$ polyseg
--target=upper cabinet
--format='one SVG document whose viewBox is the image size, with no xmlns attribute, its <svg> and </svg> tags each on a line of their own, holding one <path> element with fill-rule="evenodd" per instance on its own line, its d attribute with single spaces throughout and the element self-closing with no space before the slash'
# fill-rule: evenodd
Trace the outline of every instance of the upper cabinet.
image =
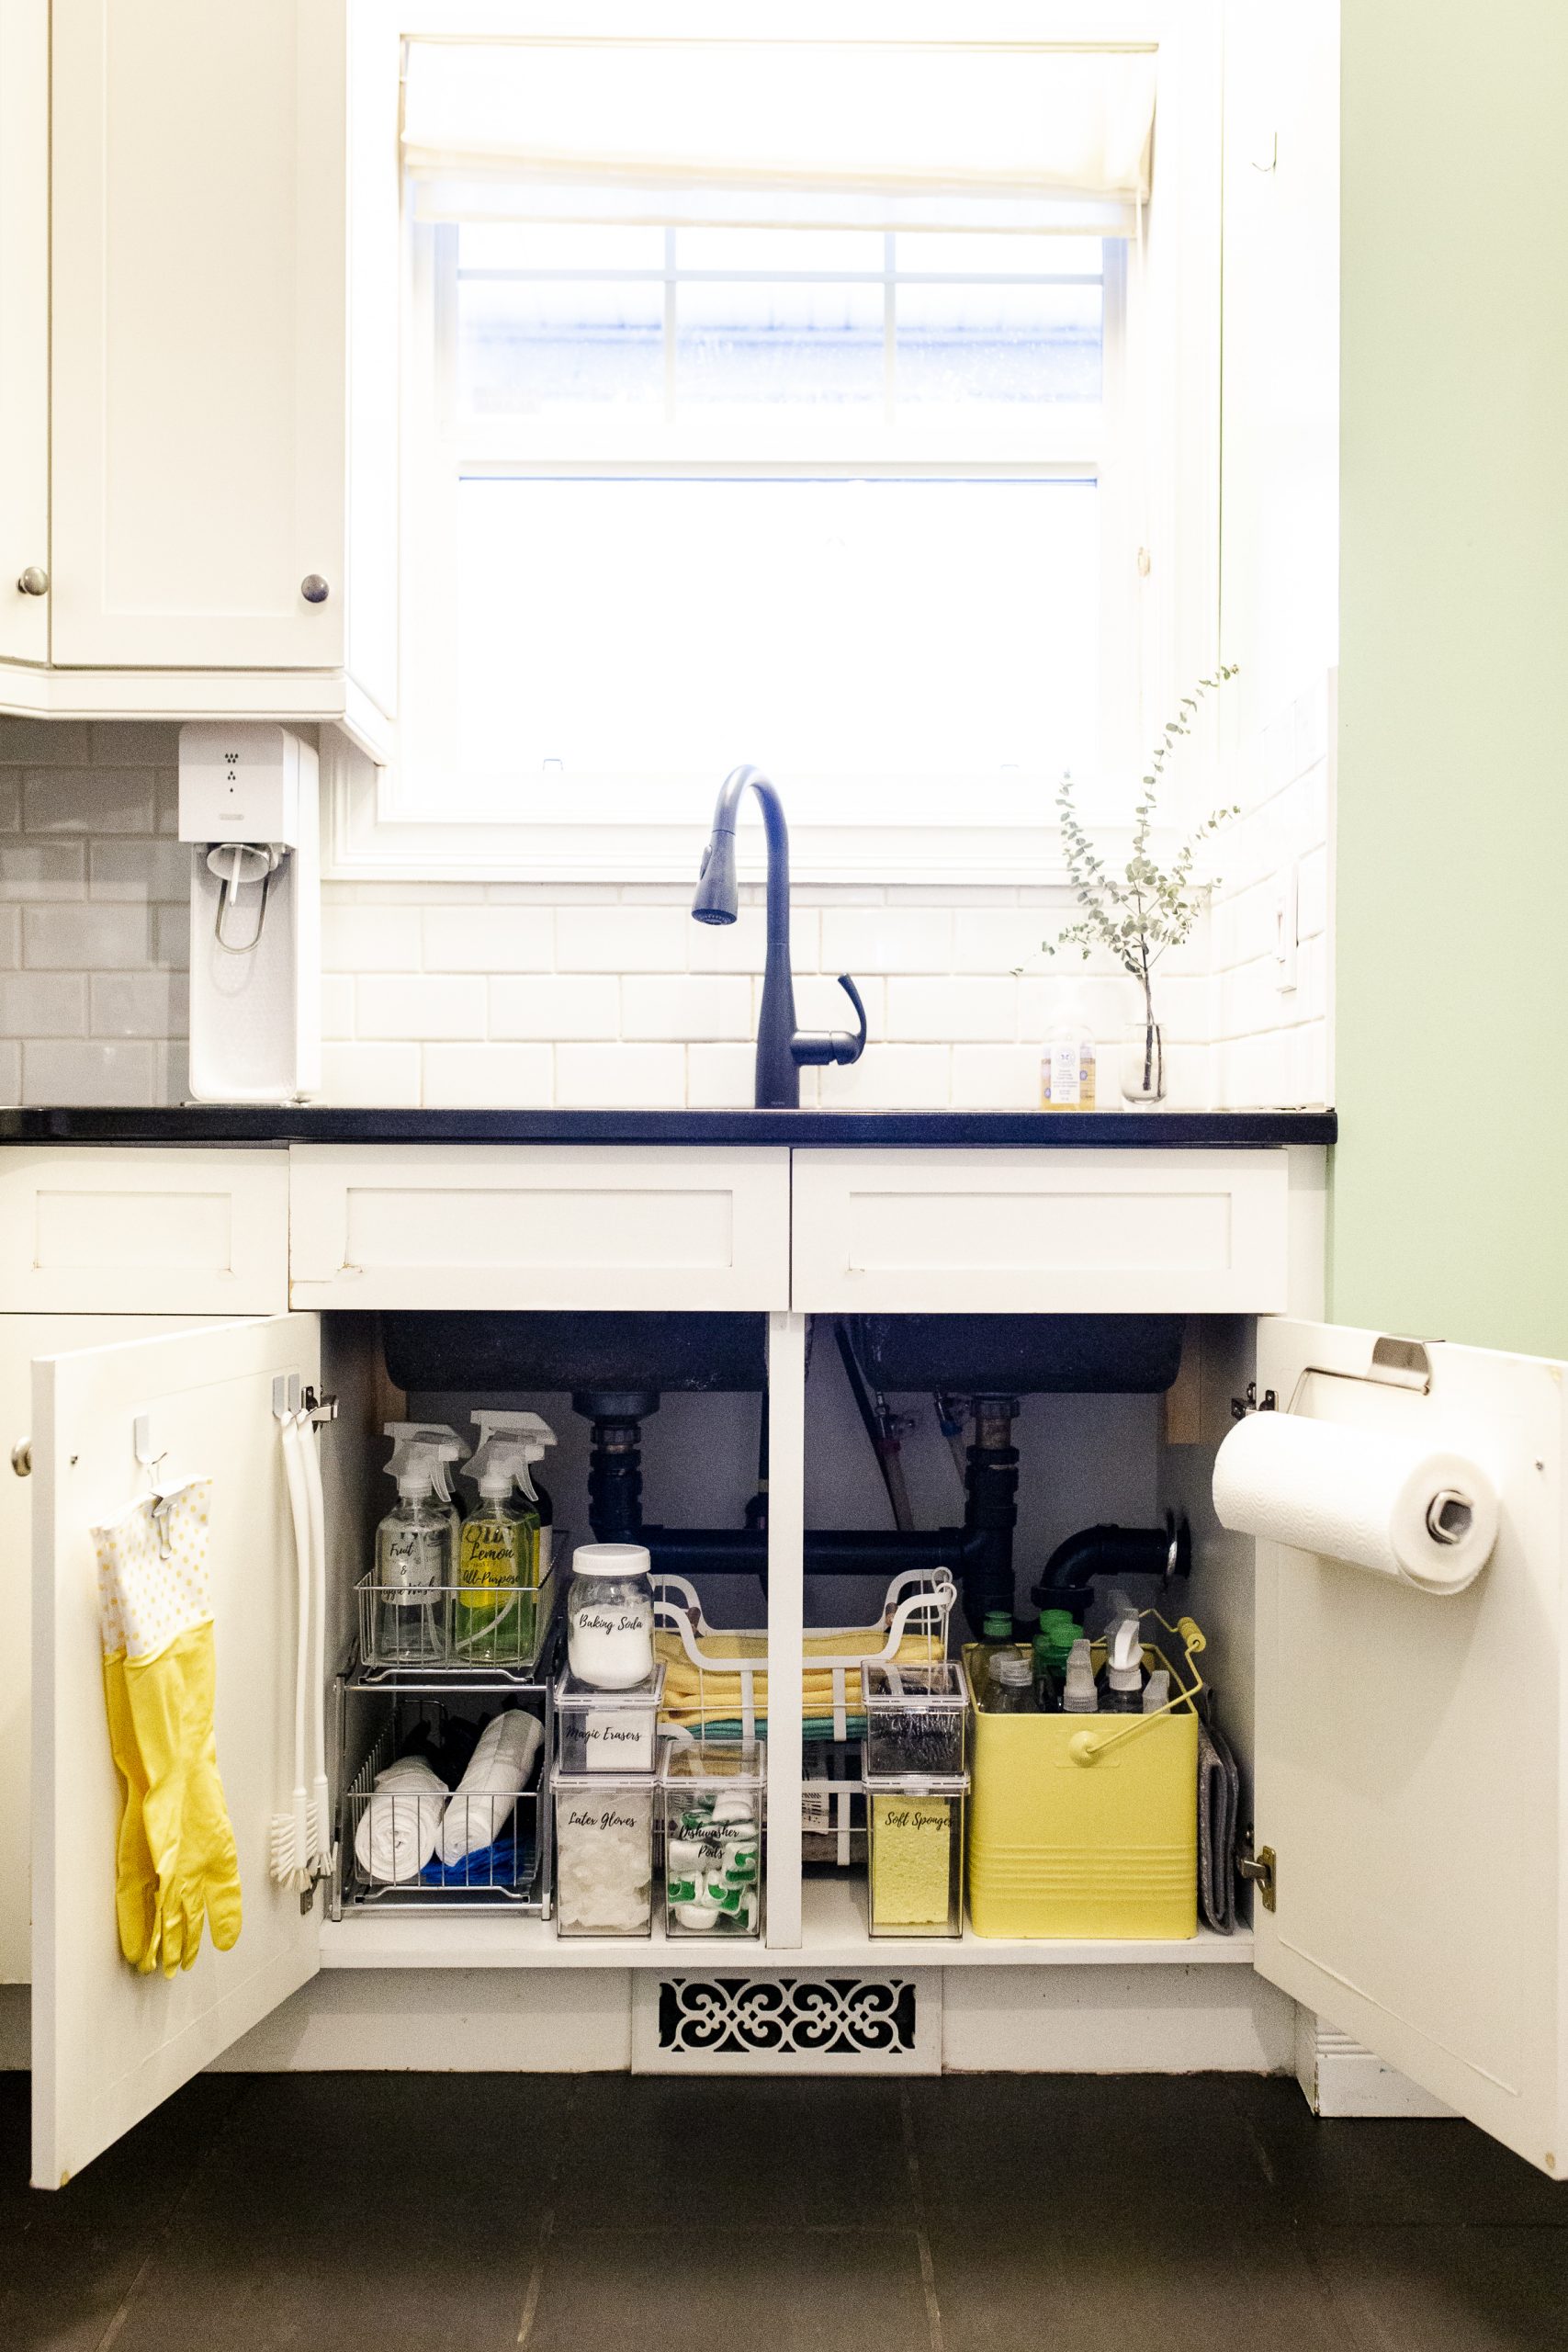
<svg viewBox="0 0 1568 2352">
<path fill-rule="evenodd" d="M 53 0 L 52 659 L 58 665 L 335 668 L 344 659 L 345 283 L 343 7 L 319 0 L 254 0 L 243 9 L 213 9 L 207 0 Z"/>
<path fill-rule="evenodd" d="M 351 108 L 348 0 L 254 0 L 238 11 L 178 0 L 0 0 L 0 396 L 13 462 L 1 494 L 0 657 L 51 665 L 32 687 L 5 680 L 0 703 L 43 711 L 188 716 L 206 712 L 345 718 L 370 746 L 394 702 L 394 585 L 386 540 L 395 511 L 396 435 L 353 429 L 351 387 L 394 382 L 397 342 L 396 43 L 386 43 L 388 74 L 367 76 L 369 106 Z M 10 583 L 30 563 L 48 586 L 30 597 Z M 381 122 L 386 135 L 355 141 L 353 121 Z"/>
<path fill-rule="evenodd" d="M 49 419 L 49 140 L 50 0 L 0 0 L 0 448 L 6 454 L 0 470 L 0 660 L 40 665 L 49 660 L 49 504 L 47 459 Z"/>
</svg>

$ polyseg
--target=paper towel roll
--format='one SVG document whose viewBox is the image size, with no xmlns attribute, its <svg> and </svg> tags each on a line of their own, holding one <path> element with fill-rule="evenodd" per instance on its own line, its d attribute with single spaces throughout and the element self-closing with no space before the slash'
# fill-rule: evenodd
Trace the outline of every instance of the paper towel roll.
<svg viewBox="0 0 1568 2352">
<path fill-rule="evenodd" d="M 1258 1411 L 1235 1425 L 1217 1452 L 1213 1499 L 1224 1527 L 1327 1556 L 1393 1577 L 1424 1592 L 1452 1595 L 1467 1588 L 1486 1566 L 1496 1539 L 1499 1509 L 1492 1481 L 1476 1462 L 1409 1439 L 1370 1433 L 1280 1411 Z"/>
</svg>

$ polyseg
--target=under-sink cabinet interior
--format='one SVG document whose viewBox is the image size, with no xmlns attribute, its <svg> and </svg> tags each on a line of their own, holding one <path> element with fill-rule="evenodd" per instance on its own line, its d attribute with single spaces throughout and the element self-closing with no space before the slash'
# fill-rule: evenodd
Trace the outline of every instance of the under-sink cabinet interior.
<svg viewBox="0 0 1568 2352">
<path fill-rule="evenodd" d="M 152 1257 L 194 1238 L 182 1312 L 5 1317 L 5 1395 L 25 1476 L 6 1482 L 8 1559 L 33 1535 L 33 1920 L 13 1898 L 24 1861 L 12 1831 L 4 1973 L 33 1977 L 36 2179 L 58 2184 L 323 1971 L 615 1971 L 656 1991 L 697 1971 L 931 1984 L 931 1971 L 1147 1971 L 1147 1984 L 1248 1969 L 1540 2165 L 1555 2166 L 1561 1975 L 1554 1831 L 1559 1798 L 1562 1367 L 1333 1327 L 1314 1315 L 1314 1184 L 1292 1182 L 1284 1152 L 1144 1156 L 1139 1168 L 1088 1169 L 1089 1155 L 987 1155 L 919 1174 L 910 1155 L 842 1155 L 841 1200 L 779 1250 L 768 1216 L 791 1193 L 781 1154 L 658 1170 L 522 1151 L 483 1166 L 333 1167 L 333 1198 L 382 1257 L 356 1266 L 305 1216 L 310 1267 L 283 1312 L 213 1313 L 222 1214 L 147 1221 Z M 128 1970 L 112 1929 L 117 1787 L 107 1747 L 92 1532 L 145 1491 L 148 1478 L 212 1477 L 216 1742 L 243 1873 L 243 1933 L 172 1981 Z M 1220 1527 L 1210 1482 L 1234 1417 L 1261 1407 L 1449 1446 L 1486 1464 L 1503 1505 L 1496 1553 L 1471 1590 L 1442 1598 Z M 527 1578 L 466 1589 L 466 1563 L 420 1585 L 418 1640 L 378 1612 L 389 1578 L 375 1532 L 398 1501 L 392 1429 L 452 1430 L 456 1454 L 524 1429 L 547 1503 Z M 322 1661 L 305 1704 L 322 1727 L 332 1867 L 301 1889 L 274 1879 L 269 1841 L 296 1778 L 296 1566 L 284 1420 L 307 1408 L 322 1491 Z M 62 1268 L 72 1183 L 97 1185 L 84 1227 L 96 1250 L 123 1155 L 17 1151 L 0 1173 L 13 1253 L 19 1199 Z M 1137 1615 L 1127 1713 L 1032 1711 L 1048 1613 L 1058 1611 L 1108 1692 L 1118 1606 Z M 648 1649 L 645 1663 L 592 1668 L 572 1571 L 592 1544 Z M 549 1267 L 516 1219 L 579 1178 L 598 1187 L 570 1247 L 609 1260 L 592 1283 Z M 229 1155 L 168 1155 L 164 1178 L 211 1201 Z M 611 1306 L 616 1254 L 657 1251 L 671 1258 Z M 920 1187 L 931 1214 L 878 1228 L 867 1202 Z M 486 1306 L 474 1298 L 498 1189 L 507 1227 Z M 682 1189 L 707 1199 L 720 1235 L 648 1205 Z M 963 1278 L 1014 1251 L 1016 1304 Z M 864 1245 L 894 1231 L 903 1306 Z M 4 1724 L 14 1751 L 29 1706 L 17 1676 Z M 1209 1848 L 1200 1849 L 1196 1755 L 1202 1739 Z M 1224 1803 L 1203 1735 L 1237 1771 Z M 1199 1863 L 1221 1898 L 1215 1925 L 1197 1902 Z M 998 1713 L 1010 1655 L 1023 1713 Z M 469 1525 L 479 1500 L 452 1462 Z"/>
</svg>

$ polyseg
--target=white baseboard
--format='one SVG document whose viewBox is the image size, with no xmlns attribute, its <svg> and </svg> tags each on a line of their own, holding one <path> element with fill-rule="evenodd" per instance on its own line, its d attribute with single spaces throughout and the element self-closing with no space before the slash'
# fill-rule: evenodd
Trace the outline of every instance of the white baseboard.
<svg viewBox="0 0 1568 2352">
<path fill-rule="evenodd" d="M 1294 2072 L 1313 2111 L 1324 2118 L 1377 2118 L 1452 2120 L 1454 2111 L 1351 2038 L 1336 2030 L 1305 2008 L 1297 2010 Z"/>
</svg>

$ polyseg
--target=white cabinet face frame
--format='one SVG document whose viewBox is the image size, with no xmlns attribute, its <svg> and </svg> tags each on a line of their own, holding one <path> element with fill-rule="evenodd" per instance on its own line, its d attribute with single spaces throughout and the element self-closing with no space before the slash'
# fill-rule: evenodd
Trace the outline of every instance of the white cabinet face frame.
<svg viewBox="0 0 1568 2352">
<path fill-rule="evenodd" d="M 345 0 L 254 0 L 243 9 L 213 9 L 206 0 L 54 0 L 52 62 L 52 662 L 74 666 L 336 668 L 344 655 Z M 329 584 L 325 602 L 307 601 L 300 582 L 313 573 Z"/>
<path fill-rule="evenodd" d="M 382 1308 L 766 1311 L 787 1307 L 789 1289 L 789 1154 L 784 1149 L 479 1147 L 298 1147 L 291 1151 L 291 1297 L 294 1306 Z"/>
<path fill-rule="evenodd" d="M 1288 1169 L 1284 1151 L 1122 1151 L 1071 1148 L 1032 1151 L 795 1150 L 793 1156 L 794 1307 L 804 1312 L 1226 1313 L 1276 1311 L 1287 1305 Z"/>
<path fill-rule="evenodd" d="M 1258 1544 L 1255 1844 L 1275 1854 L 1275 1908 L 1254 1903 L 1255 1966 L 1292 1997 L 1550 2174 L 1568 2173 L 1568 1963 L 1562 1825 L 1567 1714 L 1562 1628 L 1564 1405 L 1562 1364 L 1434 1343 L 1427 1395 L 1353 1376 L 1370 1369 L 1375 1333 L 1272 1319 L 1260 1326 L 1257 1381 L 1314 1419 L 1424 1442 L 1478 1460 L 1499 1489 L 1502 1530 L 1491 1563 L 1464 1594 L 1434 1598 L 1328 1558 L 1267 1543 Z"/>
<path fill-rule="evenodd" d="M 10 1146 L 0 1149 L 0 1307 L 8 1312 L 223 1315 L 277 1313 L 288 1305 L 288 1160 L 285 1150 L 99 1148 Z"/>
<path fill-rule="evenodd" d="M 33 2182 L 58 2188 L 299 1987 L 319 1968 L 317 1912 L 271 1883 L 267 1869 L 268 1825 L 292 1786 L 295 1593 L 291 1523 L 271 1384 L 280 1373 L 320 1383 L 318 1318 L 290 1316 L 128 1342 L 39 1361 L 34 1368 Z M 133 1421 L 146 1413 L 169 1480 L 209 1473 L 215 1480 L 209 1557 L 217 1662 L 216 1751 L 239 1853 L 243 1916 L 238 1942 L 220 1954 L 207 1934 L 194 1967 L 172 1979 L 139 1976 L 120 1955 L 112 1906 L 120 1793 L 107 1743 L 92 1529 L 147 1490 L 133 1451 Z"/>
<path fill-rule="evenodd" d="M 49 572 L 49 204 L 50 0 L 0 0 L 0 449 L 6 453 L 0 470 L 0 659 L 39 664 L 49 660 L 49 595 L 25 594 L 17 583 L 24 571 Z"/>
</svg>

